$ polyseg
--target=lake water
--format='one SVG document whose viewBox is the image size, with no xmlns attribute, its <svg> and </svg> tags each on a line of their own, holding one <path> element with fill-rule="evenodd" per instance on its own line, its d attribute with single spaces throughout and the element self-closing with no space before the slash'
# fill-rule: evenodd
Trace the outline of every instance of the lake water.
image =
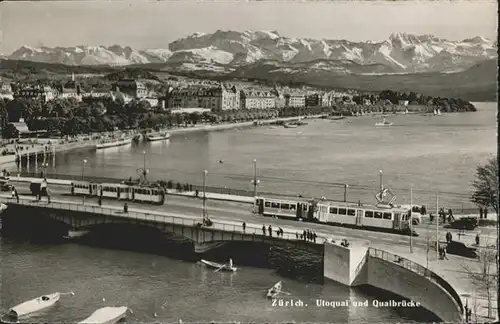
<svg viewBox="0 0 500 324">
<path fill-rule="evenodd" d="M 253 159 L 257 159 L 258 175 L 261 180 L 259 191 L 317 196 L 338 197 L 343 195 L 343 183 L 349 183 L 348 200 L 372 200 L 379 184 L 379 169 L 384 170 L 384 184 L 394 189 L 400 203 L 405 201 L 407 189 L 413 186 L 416 198 L 421 203 L 433 205 L 435 192 L 440 191 L 440 200 L 452 206 L 467 204 L 468 187 L 478 163 L 484 163 L 496 150 L 496 103 L 477 104 L 478 112 L 432 117 L 413 115 L 387 117 L 395 126 L 380 129 L 373 126 L 378 120 L 371 117 L 354 118 L 351 122 L 321 120 L 309 121 L 309 125 L 295 129 L 264 127 L 176 136 L 167 142 L 146 143 L 98 151 L 84 150 L 57 154 L 54 168 L 47 169 L 49 173 L 81 175 L 83 159 L 88 159 L 85 175 L 125 178 L 135 176 L 145 161 L 142 151 L 146 151 L 146 166 L 150 171 L 149 177 L 155 179 L 171 179 L 198 184 L 202 182 L 203 169 L 208 169 L 207 183 L 213 186 L 252 190 Z M 216 273 L 193 262 L 181 261 L 163 256 L 70 244 L 35 243 L 25 240 L 2 237 L 0 248 L 0 306 L 3 311 L 13 305 L 45 293 L 73 290 L 77 295 L 64 297 L 57 307 L 34 321 L 71 322 L 83 319 L 96 309 L 104 306 L 127 305 L 135 311 L 128 321 L 226 321 L 230 320 L 263 322 L 270 321 L 361 323 L 373 322 L 428 321 L 434 318 L 425 312 L 405 309 L 365 307 L 342 307 L 334 310 L 315 306 L 315 299 L 335 300 L 372 301 L 379 292 L 351 289 L 332 282 L 321 284 L 282 278 L 273 270 L 244 266 L 236 274 Z M 273 307 L 264 296 L 264 291 L 278 280 L 285 280 L 284 290 L 308 304 L 307 308 Z"/>
<path fill-rule="evenodd" d="M 257 172 L 260 184 L 258 189 L 260 193 L 273 193 L 342 199 L 344 194 L 344 184 L 348 184 L 347 196 L 349 201 L 373 202 L 380 183 L 379 170 L 383 170 L 384 186 L 392 188 L 397 197 L 396 203 L 409 203 L 409 188 L 413 188 L 414 202 L 434 207 L 437 191 L 442 206 L 449 208 L 471 207 L 468 197 L 476 166 L 496 154 L 496 103 L 476 103 L 479 112 L 448 114 L 442 116 L 402 115 L 390 115 L 386 118 L 395 124 L 391 127 L 381 128 L 373 126 L 380 118 L 365 116 L 342 121 L 310 120 L 308 125 L 293 129 L 270 126 L 223 131 L 194 133 L 172 137 L 169 141 L 133 144 L 129 146 L 98 150 L 92 149 L 62 153 L 56 156 L 55 165 L 50 165 L 46 172 L 81 176 L 83 159 L 89 160 L 85 167 L 85 175 L 90 176 L 125 178 L 137 176 L 144 164 L 144 151 L 146 151 L 146 168 L 150 170 L 149 179 L 179 181 L 184 183 L 201 184 L 203 180 L 203 170 L 208 170 L 207 186 L 222 187 L 252 191 L 253 159 L 257 159 Z M 34 171 L 33 162 L 30 171 Z"/>
</svg>

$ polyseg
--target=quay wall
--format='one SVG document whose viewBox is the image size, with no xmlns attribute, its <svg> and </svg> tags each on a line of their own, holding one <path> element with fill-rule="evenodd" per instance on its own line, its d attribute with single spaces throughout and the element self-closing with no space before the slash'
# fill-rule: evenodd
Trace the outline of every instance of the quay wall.
<svg viewBox="0 0 500 324">
<path fill-rule="evenodd" d="M 353 243 L 347 248 L 334 243 L 325 242 L 324 249 L 324 277 L 349 286 L 356 286 L 369 285 L 395 294 L 412 301 L 420 303 L 420 306 L 432 312 L 446 322 L 459 323 L 463 321 L 463 307 L 462 302 L 456 291 L 443 279 L 424 267 L 418 264 L 387 252 L 371 248 L 366 245 Z"/>
<path fill-rule="evenodd" d="M 421 306 L 433 313 L 445 322 L 459 323 L 463 322 L 462 310 L 460 306 L 452 295 L 440 285 L 427 277 L 413 271 L 407 269 L 393 262 L 376 257 L 370 256 L 367 261 L 367 279 L 365 283 L 371 286 L 391 292 L 413 301 L 419 302 Z"/>
</svg>

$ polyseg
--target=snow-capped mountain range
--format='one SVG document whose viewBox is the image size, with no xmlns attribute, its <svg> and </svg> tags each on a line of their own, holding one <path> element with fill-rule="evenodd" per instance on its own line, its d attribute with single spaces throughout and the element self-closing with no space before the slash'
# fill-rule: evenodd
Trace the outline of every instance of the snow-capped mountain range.
<svg viewBox="0 0 500 324">
<path fill-rule="evenodd" d="M 451 41 L 430 35 L 415 35 L 404 33 L 394 33 L 384 42 L 354 42 L 346 40 L 318 40 L 302 38 L 291 38 L 282 36 L 276 31 L 249 31 L 241 32 L 220 30 L 211 34 L 197 33 L 170 43 L 167 49 L 157 49 L 137 50 L 127 46 L 114 45 L 109 47 L 102 46 L 46 47 L 35 48 L 23 46 L 11 54 L 8 59 L 72 65 L 123 65 L 160 63 L 177 69 L 192 70 L 211 70 L 229 73 L 263 64 L 268 66 L 272 65 L 277 69 L 304 69 L 314 69 L 325 70 L 342 74 L 440 72 L 455 72 L 463 70 L 481 61 L 497 57 L 497 43 L 479 36 L 461 41 Z"/>
</svg>

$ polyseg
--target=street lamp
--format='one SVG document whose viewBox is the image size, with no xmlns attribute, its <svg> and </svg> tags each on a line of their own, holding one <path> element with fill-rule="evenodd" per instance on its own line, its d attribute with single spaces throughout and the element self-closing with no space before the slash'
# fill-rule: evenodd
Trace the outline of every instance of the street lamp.
<svg viewBox="0 0 500 324">
<path fill-rule="evenodd" d="M 256 206 L 257 190 L 257 186 L 260 182 L 261 181 L 257 179 L 257 161 L 255 158 L 253 161 L 253 178 L 252 182 L 254 187 L 254 198 L 253 211 L 255 214 L 256 210 Z"/>
<path fill-rule="evenodd" d="M 87 160 L 85 159 L 83 160 L 82 169 L 82 181 L 84 181 L 84 176 L 85 166 L 87 162 Z M 82 198 L 83 200 L 83 204 L 85 204 L 85 195 L 81 196 L 84 198 Z"/>
<path fill-rule="evenodd" d="M 384 188 L 383 185 L 383 171 L 381 170 L 379 170 L 380 180 L 380 189 L 382 192 Z"/>
<path fill-rule="evenodd" d="M 203 172 L 203 218 L 205 218 L 206 214 L 206 177 L 208 172 L 209 171 L 205 170 Z"/>
<path fill-rule="evenodd" d="M 145 183 L 147 179 L 146 178 L 148 171 L 146 168 L 146 151 L 141 152 L 143 153 L 143 175 L 144 181 Z"/>
<path fill-rule="evenodd" d="M 349 186 L 347 185 L 349 184 L 345 184 L 344 187 L 344 202 L 347 202 L 347 190 Z"/>
</svg>

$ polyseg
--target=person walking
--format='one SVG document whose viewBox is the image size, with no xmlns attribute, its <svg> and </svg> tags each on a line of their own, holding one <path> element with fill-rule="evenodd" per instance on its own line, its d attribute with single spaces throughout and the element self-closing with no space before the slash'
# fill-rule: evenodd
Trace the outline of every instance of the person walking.
<svg viewBox="0 0 500 324">
<path fill-rule="evenodd" d="M 262 227 L 263 235 L 266 235 L 266 228 L 264 224 Z"/>
<path fill-rule="evenodd" d="M 269 236 L 273 237 L 272 236 L 272 227 L 270 224 L 268 228 Z"/>
<path fill-rule="evenodd" d="M 17 189 L 14 189 L 14 193 L 16 200 L 17 203 L 19 203 L 19 195 Z"/>
<path fill-rule="evenodd" d="M 247 223 L 243 222 L 242 226 L 243 228 L 244 233 L 246 230 L 246 224 Z"/>
<path fill-rule="evenodd" d="M 478 232 L 475 238 L 476 245 L 479 246 L 480 242 L 480 237 Z"/>
</svg>

